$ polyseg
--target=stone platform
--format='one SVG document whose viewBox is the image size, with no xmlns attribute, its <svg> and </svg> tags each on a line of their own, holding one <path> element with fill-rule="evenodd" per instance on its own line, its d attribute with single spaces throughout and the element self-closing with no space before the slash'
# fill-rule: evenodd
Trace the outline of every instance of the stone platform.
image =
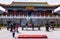
<svg viewBox="0 0 60 39">
<path fill-rule="evenodd" d="M 18 39 L 47 39 L 48 38 L 47 35 L 37 35 L 33 34 L 35 35 L 18 35 Z"/>
</svg>

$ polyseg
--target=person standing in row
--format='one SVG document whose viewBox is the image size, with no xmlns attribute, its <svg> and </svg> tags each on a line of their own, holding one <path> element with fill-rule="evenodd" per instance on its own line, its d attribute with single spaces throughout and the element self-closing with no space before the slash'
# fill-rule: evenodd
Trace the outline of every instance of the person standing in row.
<svg viewBox="0 0 60 39">
<path fill-rule="evenodd" d="M 16 28 L 15 30 L 16 23 L 14 21 L 12 28 L 12 33 L 13 39 L 15 36 Z"/>
<path fill-rule="evenodd" d="M 32 23 L 32 29 L 34 32 L 34 23 Z"/>
<path fill-rule="evenodd" d="M 26 24 L 26 30 L 29 30 L 27 29 L 28 27 L 28 21 Z"/>
<path fill-rule="evenodd" d="M 55 24 L 56 23 L 52 22 L 50 24 L 50 29 L 54 30 Z"/>
<path fill-rule="evenodd" d="M 46 31 L 49 31 L 49 23 L 47 21 L 46 26 Z"/>
<path fill-rule="evenodd" d="M 12 33 L 12 29 L 15 29 L 16 23 L 14 22 L 13 24 L 11 21 L 10 26 L 10 30 Z"/>
<path fill-rule="evenodd" d="M 16 28 L 15 28 L 17 32 L 18 33 L 19 33 L 18 28 L 19 28 L 19 24 L 17 22 L 16 24 Z"/>
<path fill-rule="evenodd" d="M 10 30 L 11 33 L 13 28 L 13 23 L 11 21 L 10 27 L 11 25 Z"/>
<path fill-rule="evenodd" d="M 15 30 L 16 32 L 15 28 L 12 29 L 12 33 L 13 39 L 15 36 Z"/>
<path fill-rule="evenodd" d="M 11 26 L 10 25 L 11 21 L 9 21 L 11 20 L 7 21 L 7 30 L 9 30 Z"/>
</svg>

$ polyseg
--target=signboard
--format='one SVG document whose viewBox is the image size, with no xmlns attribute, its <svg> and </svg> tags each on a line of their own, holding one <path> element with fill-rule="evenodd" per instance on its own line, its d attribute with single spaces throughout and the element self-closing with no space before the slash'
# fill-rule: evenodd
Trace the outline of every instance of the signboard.
<svg viewBox="0 0 60 39">
<path fill-rule="evenodd" d="M 26 9 L 31 10 L 35 9 L 34 8 L 33 6 L 27 6 Z"/>
</svg>

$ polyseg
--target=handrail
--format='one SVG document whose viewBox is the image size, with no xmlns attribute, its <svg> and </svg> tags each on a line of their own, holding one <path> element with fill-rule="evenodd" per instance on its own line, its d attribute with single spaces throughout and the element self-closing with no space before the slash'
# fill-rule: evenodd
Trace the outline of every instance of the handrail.
<svg viewBox="0 0 60 39">
<path fill-rule="evenodd" d="M 0 18 L 30 18 L 28 19 L 32 18 L 36 18 L 45 19 L 60 19 L 60 17 L 58 16 L 53 17 L 55 16 L 0 16 Z"/>
</svg>

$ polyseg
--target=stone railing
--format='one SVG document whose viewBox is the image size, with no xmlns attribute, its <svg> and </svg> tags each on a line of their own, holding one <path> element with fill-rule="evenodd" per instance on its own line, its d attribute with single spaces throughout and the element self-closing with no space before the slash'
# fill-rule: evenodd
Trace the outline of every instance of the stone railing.
<svg viewBox="0 0 60 39">
<path fill-rule="evenodd" d="M 21 16 L 10 16 L 12 15 L 9 16 L 5 15 L 7 16 L 2 16 L 4 15 L 0 16 L 0 18 L 36 18 L 47 19 L 58 19 L 56 18 L 60 19 L 60 17 L 58 16 L 23 16 L 25 15 Z"/>
</svg>

